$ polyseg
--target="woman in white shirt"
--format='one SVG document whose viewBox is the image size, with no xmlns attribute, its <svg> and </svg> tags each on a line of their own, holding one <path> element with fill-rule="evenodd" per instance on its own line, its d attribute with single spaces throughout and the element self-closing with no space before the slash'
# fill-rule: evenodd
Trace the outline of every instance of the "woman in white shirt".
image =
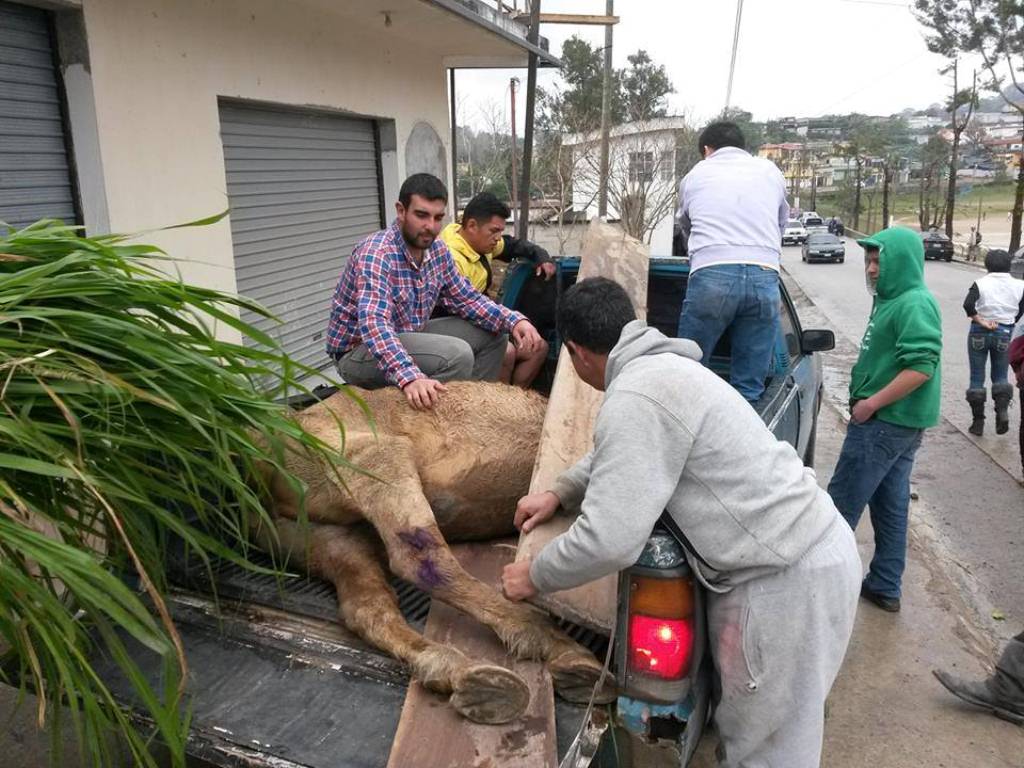
<svg viewBox="0 0 1024 768">
<path fill-rule="evenodd" d="M 992 397 L 995 408 L 997 434 L 1004 434 L 1009 430 L 1008 407 L 1013 395 L 1013 387 L 1008 381 L 1008 360 L 1010 341 L 1015 324 L 1024 314 L 1024 281 L 1014 278 L 1010 274 L 1011 255 L 1005 250 L 993 249 L 986 254 L 985 263 L 988 274 L 971 285 L 964 302 L 964 309 L 971 322 L 968 340 L 968 353 L 970 368 L 970 385 L 965 396 L 971 407 L 973 420 L 969 430 L 972 434 L 980 436 L 984 431 L 986 393 L 985 384 L 986 362 L 990 362 L 990 376 L 992 384 Z"/>
</svg>

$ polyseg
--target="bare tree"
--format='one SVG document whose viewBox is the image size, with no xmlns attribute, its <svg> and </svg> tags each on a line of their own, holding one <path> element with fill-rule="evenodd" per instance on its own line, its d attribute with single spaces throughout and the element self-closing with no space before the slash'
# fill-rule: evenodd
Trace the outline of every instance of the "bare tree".
<svg viewBox="0 0 1024 768">
<path fill-rule="evenodd" d="M 575 213 L 577 208 L 585 210 L 596 201 L 596 187 L 588 196 L 574 197 L 574 179 L 579 177 L 581 168 L 591 162 L 584 152 L 577 151 L 574 146 L 565 144 L 563 135 L 553 132 L 545 132 L 538 136 L 538 147 L 534 157 L 533 186 L 541 195 L 539 207 L 544 218 L 553 223 L 558 253 L 564 256 L 576 230 Z"/>
<path fill-rule="evenodd" d="M 987 152 L 986 143 L 989 137 L 988 131 L 984 125 L 975 118 L 970 123 L 965 130 L 963 134 L 963 143 L 973 154 L 983 154 Z"/>
<path fill-rule="evenodd" d="M 624 126 L 625 130 L 614 138 L 608 172 L 608 194 L 610 213 L 618 217 L 624 230 L 633 237 L 648 243 L 659 224 L 674 214 L 678 204 L 678 188 L 680 174 L 689 170 L 688 160 L 696 150 L 696 133 L 691 126 L 681 129 L 667 129 L 656 120 L 638 121 Z M 587 142 L 577 150 L 584 162 L 579 165 L 577 179 L 581 189 L 596 188 L 599 171 L 598 154 L 594 142 Z"/>
<path fill-rule="evenodd" d="M 949 169 L 946 200 L 946 211 L 945 230 L 948 237 L 953 238 L 953 220 L 957 174 L 959 163 L 959 151 L 961 136 L 971 122 L 973 111 L 977 104 L 977 72 L 972 73 L 972 85 L 970 89 L 959 90 L 958 85 L 958 59 L 954 57 L 952 63 L 940 72 L 944 74 L 953 73 L 953 91 L 947 106 L 950 113 L 953 138 L 950 153 Z M 958 119 L 958 113 L 963 113 L 962 117 Z"/>
<path fill-rule="evenodd" d="M 483 191 L 489 191 L 504 199 L 509 198 L 509 183 L 508 174 L 510 162 L 511 138 L 508 132 L 508 116 L 506 108 L 498 102 L 491 100 L 480 105 L 477 110 L 478 123 L 484 127 L 478 132 L 466 126 L 467 120 L 464 114 L 458 120 L 463 127 L 459 129 L 458 160 L 465 169 L 459 173 L 459 197 L 471 197 Z"/>
</svg>

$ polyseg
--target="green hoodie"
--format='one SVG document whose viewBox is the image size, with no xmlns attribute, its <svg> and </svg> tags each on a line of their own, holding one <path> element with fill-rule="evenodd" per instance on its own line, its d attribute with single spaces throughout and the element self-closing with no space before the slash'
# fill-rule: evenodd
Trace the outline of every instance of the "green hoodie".
<svg viewBox="0 0 1024 768">
<path fill-rule="evenodd" d="M 930 376 L 928 381 L 906 397 L 878 411 L 876 416 L 883 421 L 911 428 L 926 428 L 938 424 L 940 410 L 942 329 L 940 311 L 936 301 L 924 283 L 924 252 L 920 236 L 910 229 L 895 227 L 884 230 L 869 238 L 857 242 L 865 247 L 872 246 L 880 248 L 878 281 L 874 305 L 861 345 L 859 358 L 851 373 L 850 396 L 852 400 L 867 399 L 885 387 L 903 370 L 914 370 Z"/>
</svg>

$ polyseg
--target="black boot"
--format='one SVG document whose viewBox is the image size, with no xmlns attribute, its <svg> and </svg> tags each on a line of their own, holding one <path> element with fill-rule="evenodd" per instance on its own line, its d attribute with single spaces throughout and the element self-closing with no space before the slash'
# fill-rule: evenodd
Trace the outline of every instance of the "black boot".
<svg viewBox="0 0 1024 768">
<path fill-rule="evenodd" d="M 968 430 L 972 435 L 981 436 L 984 430 L 986 391 L 983 387 L 979 389 L 968 389 L 966 392 L 966 399 L 971 408 L 973 420 L 971 425 Z"/>
<path fill-rule="evenodd" d="M 1009 428 L 1008 408 L 1013 396 L 1013 387 L 1010 383 L 992 385 L 992 398 L 995 406 L 996 422 L 996 434 L 1005 434 Z"/>
<path fill-rule="evenodd" d="M 1015 723 L 1024 725 L 1024 633 L 1010 641 L 996 665 L 996 670 L 992 676 L 980 682 L 963 680 L 940 670 L 935 670 L 934 674 L 942 685 L 952 693 L 965 701 L 987 709 L 997 716 Z"/>
</svg>

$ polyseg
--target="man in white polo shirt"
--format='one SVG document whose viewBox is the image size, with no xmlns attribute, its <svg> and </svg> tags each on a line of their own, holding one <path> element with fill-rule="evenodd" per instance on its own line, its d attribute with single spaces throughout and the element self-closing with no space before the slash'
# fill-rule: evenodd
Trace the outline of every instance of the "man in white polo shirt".
<svg viewBox="0 0 1024 768">
<path fill-rule="evenodd" d="M 784 178 L 773 162 L 751 156 L 745 149 L 745 139 L 739 128 L 732 122 L 716 122 L 706 127 L 699 137 L 699 147 L 704 157 L 680 182 L 677 222 L 687 239 L 690 262 L 690 273 L 677 336 L 695 341 L 701 349 L 706 366 L 721 335 L 728 330 L 731 341 L 730 383 L 747 401 L 754 402 L 763 394 L 772 359 L 779 319 L 780 295 L 778 282 L 782 231 L 789 217 Z"/>
</svg>

